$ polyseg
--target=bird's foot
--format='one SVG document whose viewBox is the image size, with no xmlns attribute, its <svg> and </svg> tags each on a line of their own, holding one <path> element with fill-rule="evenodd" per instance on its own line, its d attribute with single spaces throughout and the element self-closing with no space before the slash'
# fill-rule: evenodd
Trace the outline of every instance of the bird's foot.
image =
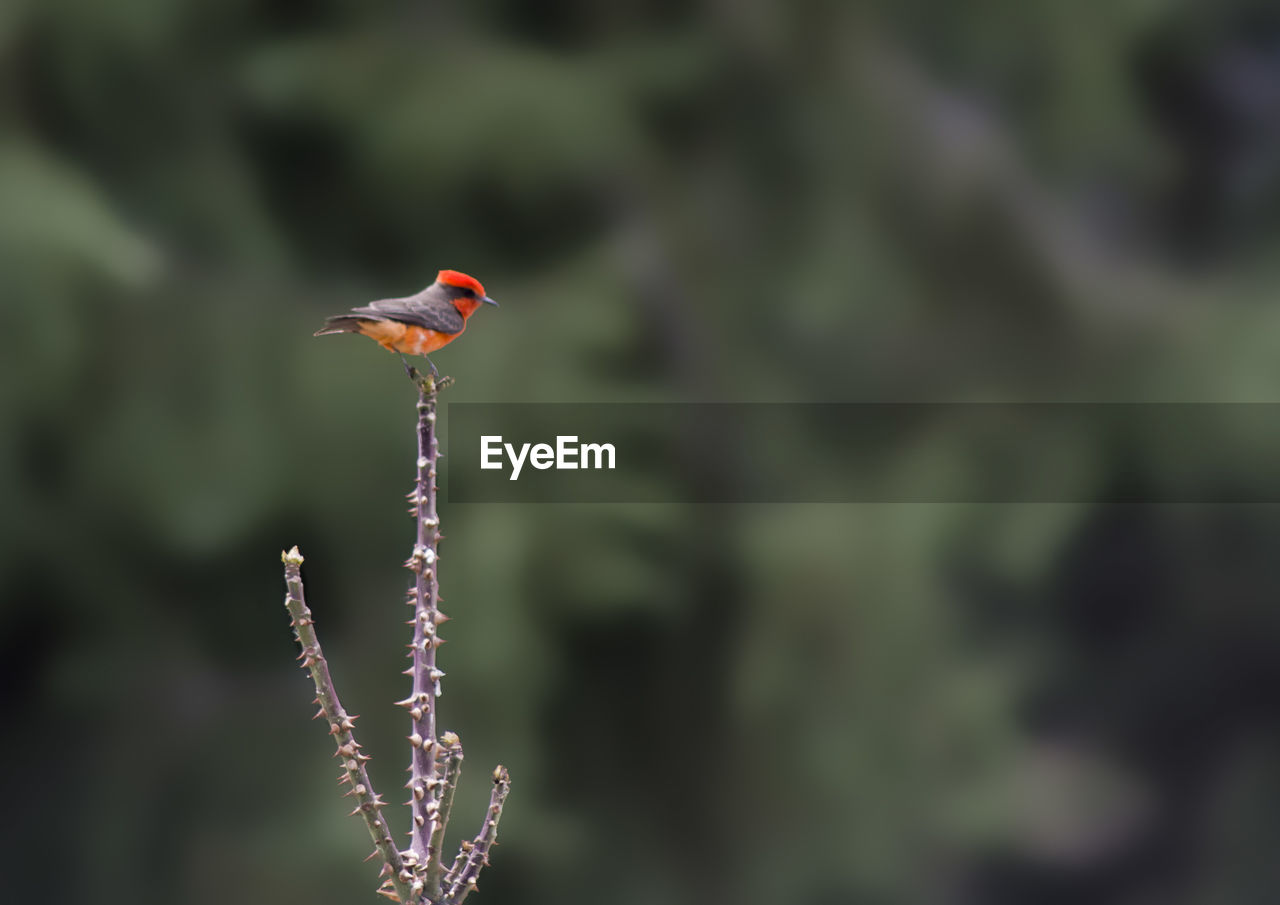
<svg viewBox="0 0 1280 905">
<path fill-rule="evenodd" d="M 421 382 L 421 376 L 417 369 L 411 366 L 408 362 L 403 353 L 398 353 L 401 359 L 406 373 L 409 378 L 416 383 Z"/>
<path fill-rule="evenodd" d="M 413 382 L 421 389 L 429 390 L 433 389 L 437 391 L 452 385 L 454 379 L 449 375 L 441 376 L 433 362 L 427 358 L 430 369 L 429 374 L 425 375 L 409 364 L 404 355 L 400 354 L 406 373 Z"/>
</svg>

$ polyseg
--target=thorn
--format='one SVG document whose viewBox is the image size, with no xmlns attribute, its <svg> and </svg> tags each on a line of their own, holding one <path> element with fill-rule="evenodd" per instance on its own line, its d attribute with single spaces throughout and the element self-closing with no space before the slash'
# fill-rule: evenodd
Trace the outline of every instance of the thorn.
<svg viewBox="0 0 1280 905">
<path fill-rule="evenodd" d="M 363 859 L 363 862 L 366 863 L 376 857 L 380 854 L 379 850 L 375 848 L 376 849 Z"/>
</svg>

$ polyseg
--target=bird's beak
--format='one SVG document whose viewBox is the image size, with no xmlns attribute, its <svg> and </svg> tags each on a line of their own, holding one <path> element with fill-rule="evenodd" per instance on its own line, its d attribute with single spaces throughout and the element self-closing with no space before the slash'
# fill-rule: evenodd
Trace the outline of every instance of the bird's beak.
<svg viewBox="0 0 1280 905">
<path fill-rule="evenodd" d="M 498 302 L 486 296 L 481 299 L 483 303 L 498 307 Z"/>
</svg>

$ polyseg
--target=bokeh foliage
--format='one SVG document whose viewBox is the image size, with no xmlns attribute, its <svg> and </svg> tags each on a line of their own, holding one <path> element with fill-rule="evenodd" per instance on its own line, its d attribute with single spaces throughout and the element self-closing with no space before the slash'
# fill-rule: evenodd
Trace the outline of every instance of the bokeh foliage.
<svg viewBox="0 0 1280 905">
<path fill-rule="evenodd" d="M 504 304 L 438 357 L 456 401 L 808 400 L 1273 401 L 1280 376 L 1276 209 L 1280 59 L 1276 23 L 1249 3 L 617 2 L 360 3 L 12 0 L 0 7 L 0 270 L 5 317 L 0 339 L 0 636 L 8 806 L 2 875 L 15 900 L 222 903 L 372 901 L 373 870 L 359 864 L 364 832 L 332 794 L 322 729 L 308 722 L 306 679 L 293 669 L 276 552 L 297 542 L 326 649 L 389 800 L 403 776 L 401 562 L 413 535 L 399 503 L 412 478 L 413 392 L 396 362 L 365 341 L 309 337 L 323 316 L 371 298 L 412 293 L 441 266 L 474 272 Z M 485 764 L 506 762 L 516 783 L 482 902 L 1245 903 L 1272 901 L 1277 826 L 1277 517 L 1270 507 L 1101 507 L 1061 506 L 445 506 L 442 586 L 449 623 L 442 722 L 467 743 L 458 822 L 482 810 Z M 1098 437 L 1073 437 L 1089 487 L 1134 479 Z M 903 475 L 944 469 L 959 453 L 942 423 Z M 687 480 L 734 482 L 734 462 L 700 460 L 692 426 Z M 830 435 L 812 425 L 813 460 L 779 465 L 840 472 Z"/>
</svg>

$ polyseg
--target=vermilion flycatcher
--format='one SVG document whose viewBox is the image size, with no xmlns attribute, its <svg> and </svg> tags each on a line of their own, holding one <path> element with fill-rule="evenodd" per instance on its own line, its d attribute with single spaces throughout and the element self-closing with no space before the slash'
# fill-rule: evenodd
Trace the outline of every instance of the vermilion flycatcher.
<svg viewBox="0 0 1280 905">
<path fill-rule="evenodd" d="M 425 356 L 433 374 L 438 373 L 428 354 L 453 341 L 464 332 L 467 320 L 481 304 L 498 305 L 488 297 L 482 285 L 471 276 L 452 270 L 440 270 L 434 284 L 413 296 L 375 301 L 366 306 L 355 308 L 349 313 L 328 318 L 324 327 L 315 334 L 358 333 L 372 338 L 389 351 L 405 354 L 413 354 Z M 412 372 L 406 360 L 406 370 Z"/>
</svg>

